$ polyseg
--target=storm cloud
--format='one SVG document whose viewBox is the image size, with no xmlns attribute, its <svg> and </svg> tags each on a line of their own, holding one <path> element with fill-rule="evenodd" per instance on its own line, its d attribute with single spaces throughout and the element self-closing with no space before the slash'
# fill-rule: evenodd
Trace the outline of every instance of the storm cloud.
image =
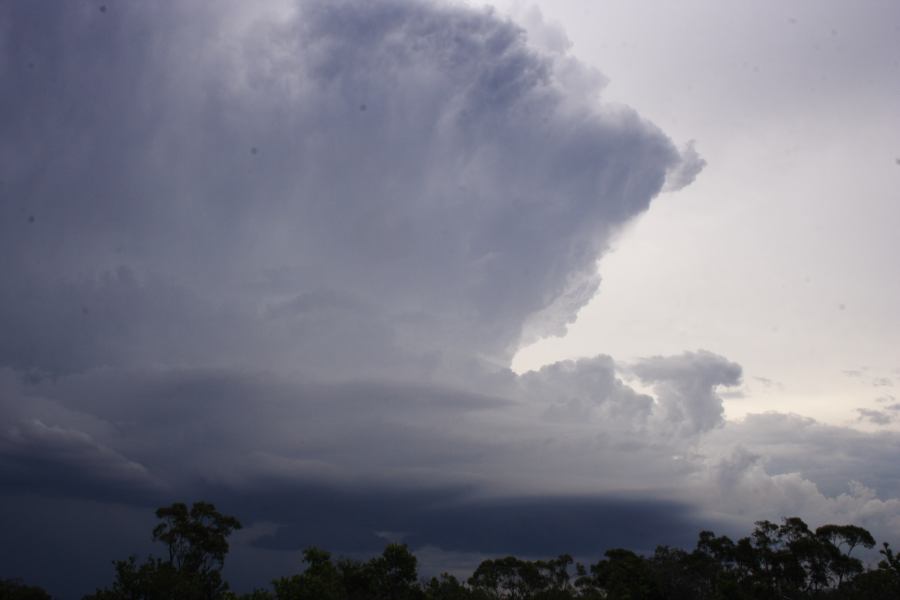
<svg viewBox="0 0 900 600">
<path fill-rule="evenodd" d="M 520 27 L 486 9 L 424 1 L 305 0 L 256 10 L 241 2 L 131 3 L 6 3 L 0 10 L 0 74 L 9 93 L 0 98 L 0 476 L 8 492 L 1 521 L 23 546 L 2 556 L 18 576 L 45 577 L 64 595 L 100 584 L 86 562 L 112 559 L 96 547 L 68 571 L 46 576 L 35 559 L 62 515 L 89 515 L 116 548 L 126 545 L 115 525 L 173 500 L 205 498 L 240 516 L 254 533 L 240 538 L 237 552 L 292 555 L 311 542 L 348 553 L 376 550 L 391 531 L 418 548 L 460 553 L 595 553 L 613 545 L 685 543 L 701 523 L 731 527 L 747 507 L 726 508 L 747 480 L 791 484 L 825 498 L 815 515 L 830 519 L 829 498 L 851 479 L 851 464 L 828 482 L 820 468 L 767 439 L 759 420 L 725 423 L 721 389 L 741 384 L 742 367 L 710 351 L 697 351 L 621 364 L 608 355 L 562 362 L 519 376 L 508 368 L 514 352 L 526 341 L 561 333 L 600 286 L 596 263 L 617 231 L 643 212 L 660 191 L 688 185 L 706 164 L 689 143 L 681 152 L 665 134 L 627 107 L 603 102 L 603 78 L 574 59 L 559 31 L 532 42 Z M 859 460 L 879 450 L 865 437 L 840 430 Z M 803 422 L 808 447 L 828 444 L 816 425 Z M 61 546 L 78 546 L 83 523 L 57 536 Z M 864 481 L 851 492 L 859 502 L 877 500 Z M 17 515 L 24 514 L 41 532 L 31 543 Z M 894 471 L 885 462 L 878 490 Z M 118 511 L 104 525 L 103 506 Z"/>
<path fill-rule="evenodd" d="M 616 227 L 643 211 L 681 158 L 661 132 L 625 107 L 596 109 L 584 88 L 556 75 L 557 58 L 530 50 L 523 30 L 487 12 L 421 2 L 303 2 L 281 22 L 192 3 L 163 10 L 122 4 L 102 13 L 83 5 L 60 8 L 16 3 L 6 8 L 5 78 L 17 93 L 3 101 L 3 257 L 10 282 L 0 300 L 0 319 L 8 332 L 0 348 L 3 363 L 57 374 L 106 365 L 164 363 L 182 366 L 234 364 L 299 369 L 318 375 L 345 377 L 351 362 L 358 373 L 433 371 L 444 363 L 475 358 L 507 364 L 527 323 L 544 323 L 531 336 L 558 330 L 597 289 L 596 261 Z"/>
</svg>

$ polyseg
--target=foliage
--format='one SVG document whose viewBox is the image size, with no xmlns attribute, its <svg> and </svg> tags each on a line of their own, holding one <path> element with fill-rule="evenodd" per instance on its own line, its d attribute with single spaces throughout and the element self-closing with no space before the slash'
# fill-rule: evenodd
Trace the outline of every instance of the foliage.
<svg viewBox="0 0 900 600">
<path fill-rule="evenodd" d="M 380 555 L 366 561 L 333 558 L 328 551 L 311 547 L 303 552 L 304 567 L 299 573 L 274 580 L 270 588 L 239 595 L 230 592 L 222 574 L 230 534 L 241 526 L 237 519 L 219 513 L 212 504 L 197 502 L 190 508 L 180 502 L 155 511 L 160 523 L 153 529 L 153 539 L 166 545 L 167 558 L 150 557 L 140 564 L 134 556 L 114 562 L 115 578 L 111 586 L 86 596 L 84 600 L 582 600 L 797 600 L 805 599 L 892 600 L 900 599 L 900 558 L 886 542 L 880 550 L 881 559 L 875 568 L 867 569 L 853 553 L 859 548 L 875 548 L 875 538 L 863 528 L 852 525 L 825 525 L 814 530 L 796 516 L 780 522 L 759 521 L 750 535 L 735 541 L 710 531 L 701 531 L 693 551 L 661 546 L 648 557 L 623 548 L 609 549 L 598 562 L 584 566 L 565 554 L 549 560 L 526 560 L 511 556 L 483 561 L 465 582 L 448 573 L 420 582 L 416 557 L 405 544 L 389 544 Z M 50 600 L 46 591 L 14 580 L 0 580 L 0 600 Z"/>
<path fill-rule="evenodd" d="M 24 584 L 21 580 L 15 579 L 0 579 L 0 600 L 51 600 L 51 596 L 46 591 L 39 587 Z"/>
<path fill-rule="evenodd" d="M 236 518 L 219 513 L 211 503 L 197 502 L 189 509 L 183 502 L 157 509 L 156 516 L 162 521 L 153 529 L 153 540 L 165 543 L 169 559 L 150 557 L 140 565 L 134 556 L 114 562 L 116 576 L 112 586 L 85 597 L 85 600 L 169 600 L 175 598 L 182 600 L 222 600 L 227 598 L 228 585 L 223 579 L 221 573 L 229 547 L 227 537 L 242 526 Z"/>
</svg>

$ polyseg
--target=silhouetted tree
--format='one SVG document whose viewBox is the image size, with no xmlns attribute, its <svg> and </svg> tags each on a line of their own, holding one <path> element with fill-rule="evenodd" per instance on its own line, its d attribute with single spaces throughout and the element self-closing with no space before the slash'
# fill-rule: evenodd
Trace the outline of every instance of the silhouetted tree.
<svg viewBox="0 0 900 600">
<path fill-rule="evenodd" d="M 289 577 L 277 579 L 273 582 L 276 600 L 342 600 L 347 594 L 341 575 L 331 560 L 331 555 L 326 551 L 316 548 L 308 548 L 304 553 L 304 561 L 307 566 L 303 573 Z"/>
<path fill-rule="evenodd" d="M 27 585 L 18 579 L 0 579 L 0 600 L 51 600 L 50 594 L 40 587 L 36 586 Z"/>
<path fill-rule="evenodd" d="M 878 569 L 866 571 L 854 578 L 845 588 L 848 592 L 847 598 L 863 600 L 895 600 L 900 597 L 900 558 L 894 554 L 888 543 L 884 543 L 880 553 L 883 558 L 878 564 Z"/>
<path fill-rule="evenodd" d="M 512 556 L 482 561 L 465 583 L 446 573 L 422 583 L 418 582 L 417 559 L 405 544 L 389 544 L 380 555 L 364 562 L 345 558 L 336 561 L 324 550 L 309 547 L 303 554 L 305 567 L 301 573 L 272 581 L 272 590 L 261 589 L 242 595 L 231 594 L 221 575 L 228 548 L 227 537 L 241 525 L 235 518 L 220 514 L 212 504 L 197 502 L 191 508 L 179 503 L 157 510 L 160 523 L 153 529 L 153 539 L 166 544 L 167 556 L 138 563 L 135 557 L 115 562 L 115 579 L 111 587 L 87 596 L 86 600 L 593 600 L 900 600 L 900 558 L 884 543 L 877 568 L 868 570 L 852 553 L 858 548 L 874 548 L 875 540 L 868 531 L 853 525 L 825 525 L 813 531 L 799 517 L 785 518 L 780 524 L 759 520 L 750 535 L 736 541 L 701 530 L 693 552 L 660 545 L 650 557 L 620 548 L 606 551 L 603 559 L 587 568 L 566 554 L 548 560 L 525 560 Z M 0 580 L 0 600 L 48 600 L 45 591 L 13 581 Z"/>
<path fill-rule="evenodd" d="M 511 600 L 519 600 L 532 597 L 536 592 L 544 590 L 547 586 L 542 573 L 535 563 L 509 556 L 504 558 L 483 561 L 477 568 L 469 580 L 470 585 L 488 598 L 507 598 Z"/>
<path fill-rule="evenodd" d="M 484 598 L 484 596 L 479 595 L 461 582 L 454 576 L 447 573 L 442 573 L 440 577 L 432 577 L 424 587 L 425 597 L 429 600 L 472 600 L 476 598 Z"/>
<path fill-rule="evenodd" d="M 875 541 L 872 535 L 865 529 L 852 525 L 825 525 L 816 529 L 816 536 L 828 544 L 833 548 L 829 568 L 828 583 L 838 588 L 842 586 L 844 582 L 862 573 L 864 569 L 861 561 L 851 555 L 854 549 L 859 546 L 870 549 L 874 547 Z"/>
<path fill-rule="evenodd" d="M 424 593 L 418 582 L 417 560 L 405 544 L 389 544 L 381 555 L 363 563 L 346 559 L 339 561 L 337 566 L 348 600 L 417 600 L 424 597 Z"/>
<path fill-rule="evenodd" d="M 594 589 L 601 592 L 601 597 L 619 600 L 655 600 L 662 597 L 653 576 L 651 564 L 644 558 L 627 549 L 616 548 L 604 552 L 606 558 L 589 567 L 592 575 L 591 584 Z"/>
<path fill-rule="evenodd" d="M 135 557 L 114 562 L 116 577 L 111 587 L 86 596 L 84 600 L 170 600 L 176 598 L 180 600 L 219 600 L 225 598 L 228 587 L 220 575 L 229 548 L 227 537 L 242 526 L 236 518 L 219 513 L 211 503 L 197 502 L 189 509 L 183 502 L 157 509 L 156 516 L 162 521 L 153 529 L 153 539 L 167 545 L 168 559 L 151 557 L 139 565 Z"/>
</svg>

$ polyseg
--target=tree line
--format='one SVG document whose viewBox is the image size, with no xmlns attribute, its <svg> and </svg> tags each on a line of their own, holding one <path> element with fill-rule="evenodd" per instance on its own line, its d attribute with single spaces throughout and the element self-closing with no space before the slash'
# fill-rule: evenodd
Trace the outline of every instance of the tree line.
<svg viewBox="0 0 900 600">
<path fill-rule="evenodd" d="M 626 549 L 610 549 L 596 563 L 583 565 L 566 554 L 547 560 L 526 560 L 511 556 L 483 561 L 464 581 L 448 573 L 425 580 L 419 578 L 417 559 L 405 544 L 389 544 L 380 555 L 366 561 L 333 558 L 325 549 L 309 548 L 303 552 L 303 566 L 297 573 L 273 580 L 270 587 L 243 594 L 232 593 L 222 575 L 230 534 L 242 526 L 236 518 L 219 513 L 211 503 L 197 502 L 190 507 L 180 502 L 156 510 L 159 521 L 151 535 L 167 549 L 164 555 L 139 562 L 135 556 L 115 561 L 113 584 L 86 596 L 82 600 L 592 600 L 751 600 L 839 599 L 896 600 L 900 597 L 900 559 L 885 542 L 879 550 L 881 559 L 869 568 L 854 553 L 876 547 L 875 538 L 865 529 L 852 525 L 825 525 L 812 531 L 799 517 L 786 518 L 780 524 L 760 520 L 750 535 L 736 541 L 702 530 L 693 551 L 661 546 L 647 557 Z M 0 600 L 52 600 L 47 591 L 15 580 L 0 580 Z"/>
</svg>

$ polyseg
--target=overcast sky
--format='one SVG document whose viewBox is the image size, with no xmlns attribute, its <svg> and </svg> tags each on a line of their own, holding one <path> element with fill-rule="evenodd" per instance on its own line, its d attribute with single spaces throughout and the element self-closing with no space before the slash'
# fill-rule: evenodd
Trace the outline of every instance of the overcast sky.
<svg viewBox="0 0 900 600">
<path fill-rule="evenodd" d="M 486 5 L 425 0 L 180 3 L 100 2 L 37 3 L 21 0 L 0 6 L 0 284 L 0 577 L 20 576 L 71 599 L 111 580 L 110 559 L 151 551 L 152 509 L 172 501 L 206 499 L 244 522 L 225 573 L 240 591 L 298 569 L 300 550 L 313 543 L 343 555 L 368 556 L 390 540 L 407 541 L 428 570 L 472 568 L 483 557 L 509 553 L 535 557 L 567 552 L 594 561 L 610 546 L 691 545 L 701 527 L 742 536 L 756 519 L 800 516 L 813 525 L 852 522 L 872 529 L 880 540 L 900 541 L 900 400 L 898 230 L 900 223 L 900 11 L 895 2 L 646 3 L 567 1 Z"/>
</svg>

